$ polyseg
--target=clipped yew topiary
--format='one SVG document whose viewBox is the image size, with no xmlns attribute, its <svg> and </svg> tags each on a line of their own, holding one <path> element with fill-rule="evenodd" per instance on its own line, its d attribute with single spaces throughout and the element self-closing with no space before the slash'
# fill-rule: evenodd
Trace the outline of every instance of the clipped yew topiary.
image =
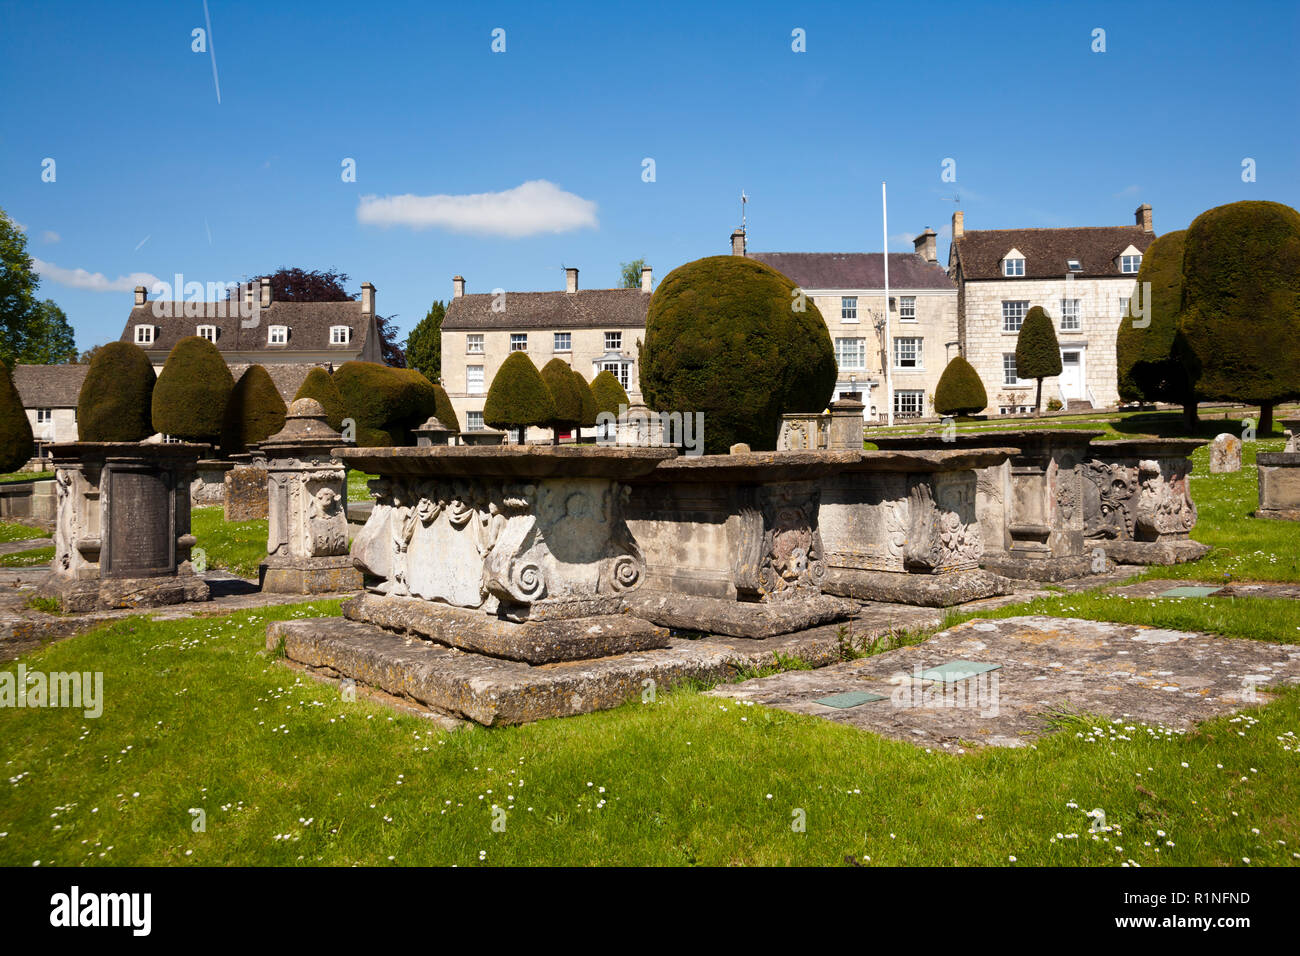
<svg viewBox="0 0 1300 956">
<path fill-rule="evenodd" d="M 225 419 L 226 406 L 234 386 L 234 379 L 224 359 L 214 344 L 198 336 L 180 339 L 169 354 L 152 394 L 152 423 L 155 431 L 181 440 L 216 444 L 220 439 Z"/>
<path fill-rule="evenodd" d="M 31 425 L 17 390 L 13 383 L 9 367 L 0 360 L 0 472 L 6 473 L 18 471 L 32 456 L 34 440 Z"/>
<path fill-rule="evenodd" d="M 668 273 L 651 299 L 644 345 L 641 350 L 641 389 L 647 404 L 658 411 L 704 414 L 704 448 L 707 453 L 726 453 L 734 443 L 745 442 L 754 450 L 774 450 L 783 412 L 823 411 L 833 392 L 838 370 L 830 337 L 820 311 L 787 277 L 763 263 L 740 256 L 715 256 L 692 261 Z"/>
<path fill-rule="evenodd" d="M 494 377 L 487 394 L 484 407 L 484 423 L 493 428 L 517 431 L 521 444 L 525 439 L 527 426 L 547 426 L 557 418 L 557 412 L 554 399 L 542 376 L 525 352 L 517 351 L 509 354 Z"/>
<path fill-rule="evenodd" d="M 444 426 L 450 429 L 456 434 L 460 433 L 459 422 L 454 407 L 446 390 L 440 384 L 434 384 L 435 406 L 434 414 Z"/>
<path fill-rule="evenodd" d="M 417 370 L 392 367 L 376 363 L 349 361 L 340 366 L 334 373 L 333 380 L 342 398 L 347 415 L 355 422 L 357 444 L 363 446 L 414 445 L 413 431 L 436 412 L 437 398 L 434 385 Z"/>
<path fill-rule="evenodd" d="M 567 363 L 557 357 L 549 361 L 541 370 L 541 376 L 552 396 L 555 408 L 555 416 L 549 424 L 553 434 L 553 444 L 559 444 L 559 432 L 577 427 L 581 422 L 583 415 L 583 405 L 582 394 L 574 377 L 575 373 Z"/>
<path fill-rule="evenodd" d="M 1192 355 L 1189 360 L 1198 393 L 1207 398 L 1258 404 L 1261 410 L 1258 432 L 1262 437 L 1271 433 L 1274 403 L 1300 395 L 1300 250 L 1300 212 L 1278 202 L 1242 201 L 1206 210 L 1190 224 L 1185 241 L 1183 307 L 1178 324 Z"/>
<path fill-rule="evenodd" d="M 1016 368 L 1018 378 L 1034 378 L 1037 382 L 1035 408 L 1035 415 L 1039 415 L 1041 404 L 1042 378 L 1060 375 L 1062 364 L 1059 345 L 1052 320 L 1041 306 L 1033 306 L 1026 315 L 1018 335 L 1016 345 Z"/>
<path fill-rule="evenodd" d="M 626 408 L 630 402 L 627 394 L 618 380 L 610 371 L 605 370 L 598 373 L 591 383 L 591 387 L 596 403 L 596 414 L 607 413 L 617 416 L 620 411 L 620 406 Z"/>
<path fill-rule="evenodd" d="M 316 367 L 309 372 L 293 399 L 311 398 L 320 403 L 324 409 L 329 426 L 337 431 L 342 431 L 342 421 L 346 417 L 343 400 L 329 372 L 324 367 Z"/>
<path fill-rule="evenodd" d="M 579 425 L 584 428 L 595 427 L 597 410 L 595 396 L 591 386 L 582 374 L 573 368 L 573 374 L 582 402 L 582 415 Z"/>
<path fill-rule="evenodd" d="M 281 430 L 285 424 L 287 408 L 265 367 L 255 364 L 246 369 L 232 390 L 227 406 L 221 441 L 223 454 L 229 455 L 241 453 Z"/>
<path fill-rule="evenodd" d="M 958 355 L 949 362 L 942 374 L 936 388 L 934 406 L 939 415 L 966 416 L 977 414 L 987 406 L 988 402 L 986 390 L 977 372 L 963 356 Z"/>
<path fill-rule="evenodd" d="M 152 420 L 152 396 L 158 378 L 145 351 L 133 343 L 116 341 L 99 347 L 88 369 L 79 394 L 77 413 L 78 437 L 83 442 L 139 442 L 156 433 Z"/>
</svg>

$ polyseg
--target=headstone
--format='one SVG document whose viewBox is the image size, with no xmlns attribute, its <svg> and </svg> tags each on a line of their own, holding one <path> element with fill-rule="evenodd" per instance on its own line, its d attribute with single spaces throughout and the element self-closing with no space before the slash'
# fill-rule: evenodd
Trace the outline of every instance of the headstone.
<svg viewBox="0 0 1300 956">
<path fill-rule="evenodd" d="M 731 445 L 729 451 L 730 454 L 747 454 L 751 452 L 751 449 L 749 445 L 745 443 L 736 443 Z"/>
<path fill-rule="evenodd" d="M 230 469 L 225 475 L 224 520 L 230 522 L 268 518 L 267 481 L 267 471 L 263 464 L 240 464 Z"/>
<path fill-rule="evenodd" d="M 1242 463 L 1242 442 L 1240 438 L 1229 433 L 1221 433 L 1214 438 L 1209 451 L 1209 472 L 1214 473 L 1224 473 L 1240 471 Z"/>
</svg>

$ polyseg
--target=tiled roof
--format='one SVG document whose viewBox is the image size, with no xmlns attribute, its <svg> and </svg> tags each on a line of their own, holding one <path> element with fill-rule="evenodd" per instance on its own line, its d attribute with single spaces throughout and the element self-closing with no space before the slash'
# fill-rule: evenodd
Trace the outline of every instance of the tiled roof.
<svg viewBox="0 0 1300 956">
<path fill-rule="evenodd" d="M 75 407 L 89 366 L 76 364 L 54 365 L 29 365 L 19 364 L 14 366 L 12 376 L 24 408 Z"/>
<path fill-rule="evenodd" d="M 446 330 L 470 330 L 644 328 L 650 295 L 637 288 L 578 291 L 574 293 L 561 291 L 543 292 L 506 292 L 503 296 L 504 310 L 492 311 L 498 296 L 491 294 L 469 294 L 453 298 L 447 309 L 442 328 Z"/>
<path fill-rule="evenodd" d="M 750 252 L 747 256 L 777 269 L 803 290 L 884 290 L 884 262 L 882 253 L 810 253 Z M 917 253 L 889 253 L 889 280 L 891 289 L 948 290 L 955 291 L 956 286 L 938 264 L 928 262 Z"/>
<path fill-rule="evenodd" d="M 311 370 L 319 366 L 309 363 L 266 363 L 263 367 L 268 373 L 286 404 L 291 403 L 302 383 Z M 229 364 L 232 377 L 237 381 L 250 366 L 246 364 Z"/>
<path fill-rule="evenodd" d="M 135 325 L 152 325 L 156 329 L 154 342 L 145 348 L 149 352 L 169 351 L 180 339 L 195 335 L 198 324 L 217 325 L 218 331 L 216 345 L 220 351 L 336 351 L 348 358 L 363 349 L 374 325 L 373 317 L 362 313 L 362 303 L 358 301 L 319 302 L 276 302 L 257 313 L 257 326 L 244 328 L 244 323 L 253 320 L 240 318 L 236 301 L 195 303 L 151 301 L 133 308 L 121 337 L 124 342 L 135 342 Z M 271 346 L 268 342 L 268 328 L 272 324 L 289 326 L 289 338 L 286 346 Z M 341 325 L 351 328 L 351 341 L 346 345 L 330 345 L 330 327 Z M 202 316 L 184 314 L 187 307 L 202 309 Z"/>
<path fill-rule="evenodd" d="M 1081 278 L 1124 275 L 1115 260 L 1130 244 L 1143 253 L 1156 237 L 1135 225 L 1131 226 L 988 230 L 968 231 L 953 242 L 954 253 L 965 279 L 1003 279 L 1001 261 L 1014 248 L 1025 256 L 1025 278 L 1062 278 L 1068 271 L 1068 259 L 1078 259 L 1083 270 L 1073 273 Z"/>
</svg>

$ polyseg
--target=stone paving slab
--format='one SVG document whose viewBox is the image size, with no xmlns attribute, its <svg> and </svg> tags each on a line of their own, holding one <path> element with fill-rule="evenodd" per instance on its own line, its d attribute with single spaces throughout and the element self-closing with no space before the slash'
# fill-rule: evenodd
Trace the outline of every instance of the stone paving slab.
<svg viewBox="0 0 1300 956">
<path fill-rule="evenodd" d="M 1024 616 L 999 620 L 973 620 L 935 635 L 929 642 L 813 671 L 793 671 L 715 688 L 711 694 L 826 718 L 896 739 L 954 751 L 975 746 L 1024 746 L 1051 729 L 1045 715 L 1067 709 L 1175 728 L 1189 728 L 1197 722 L 1266 700 L 1265 684 L 1300 684 L 1300 647 L 1130 625 L 1040 616 Z M 918 679 L 921 671 L 958 659 L 1000 664 L 1002 668 L 953 685 Z M 879 694 L 886 699 L 843 710 L 816 704 L 816 699 L 854 691 Z"/>
<path fill-rule="evenodd" d="M 1262 598 L 1300 600 L 1300 584 L 1280 582 L 1234 582 L 1169 579 L 1153 579 L 1111 589 L 1110 593 L 1127 595 L 1131 597 L 1150 598 L 1160 597 L 1166 592 L 1182 587 L 1207 587 L 1213 590 L 1204 596 L 1215 598 Z"/>
</svg>

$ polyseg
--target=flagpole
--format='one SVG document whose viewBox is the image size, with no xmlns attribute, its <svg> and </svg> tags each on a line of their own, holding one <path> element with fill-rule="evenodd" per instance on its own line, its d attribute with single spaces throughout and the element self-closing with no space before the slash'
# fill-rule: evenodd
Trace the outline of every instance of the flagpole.
<svg viewBox="0 0 1300 956">
<path fill-rule="evenodd" d="M 884 353 L 883 360 L 885 375 L 887 414 L 887 424 L 891 427 L 894 423 L 894 413 L 892 383 L 892 347 L 891 338 L 892 334 L 889 310 L 889 279 L 888 248 L 887 207 L 886 184 L 882 181 L 882 222 L 884 249 L 883 255 L 884 283 Z"/>
</svg>

